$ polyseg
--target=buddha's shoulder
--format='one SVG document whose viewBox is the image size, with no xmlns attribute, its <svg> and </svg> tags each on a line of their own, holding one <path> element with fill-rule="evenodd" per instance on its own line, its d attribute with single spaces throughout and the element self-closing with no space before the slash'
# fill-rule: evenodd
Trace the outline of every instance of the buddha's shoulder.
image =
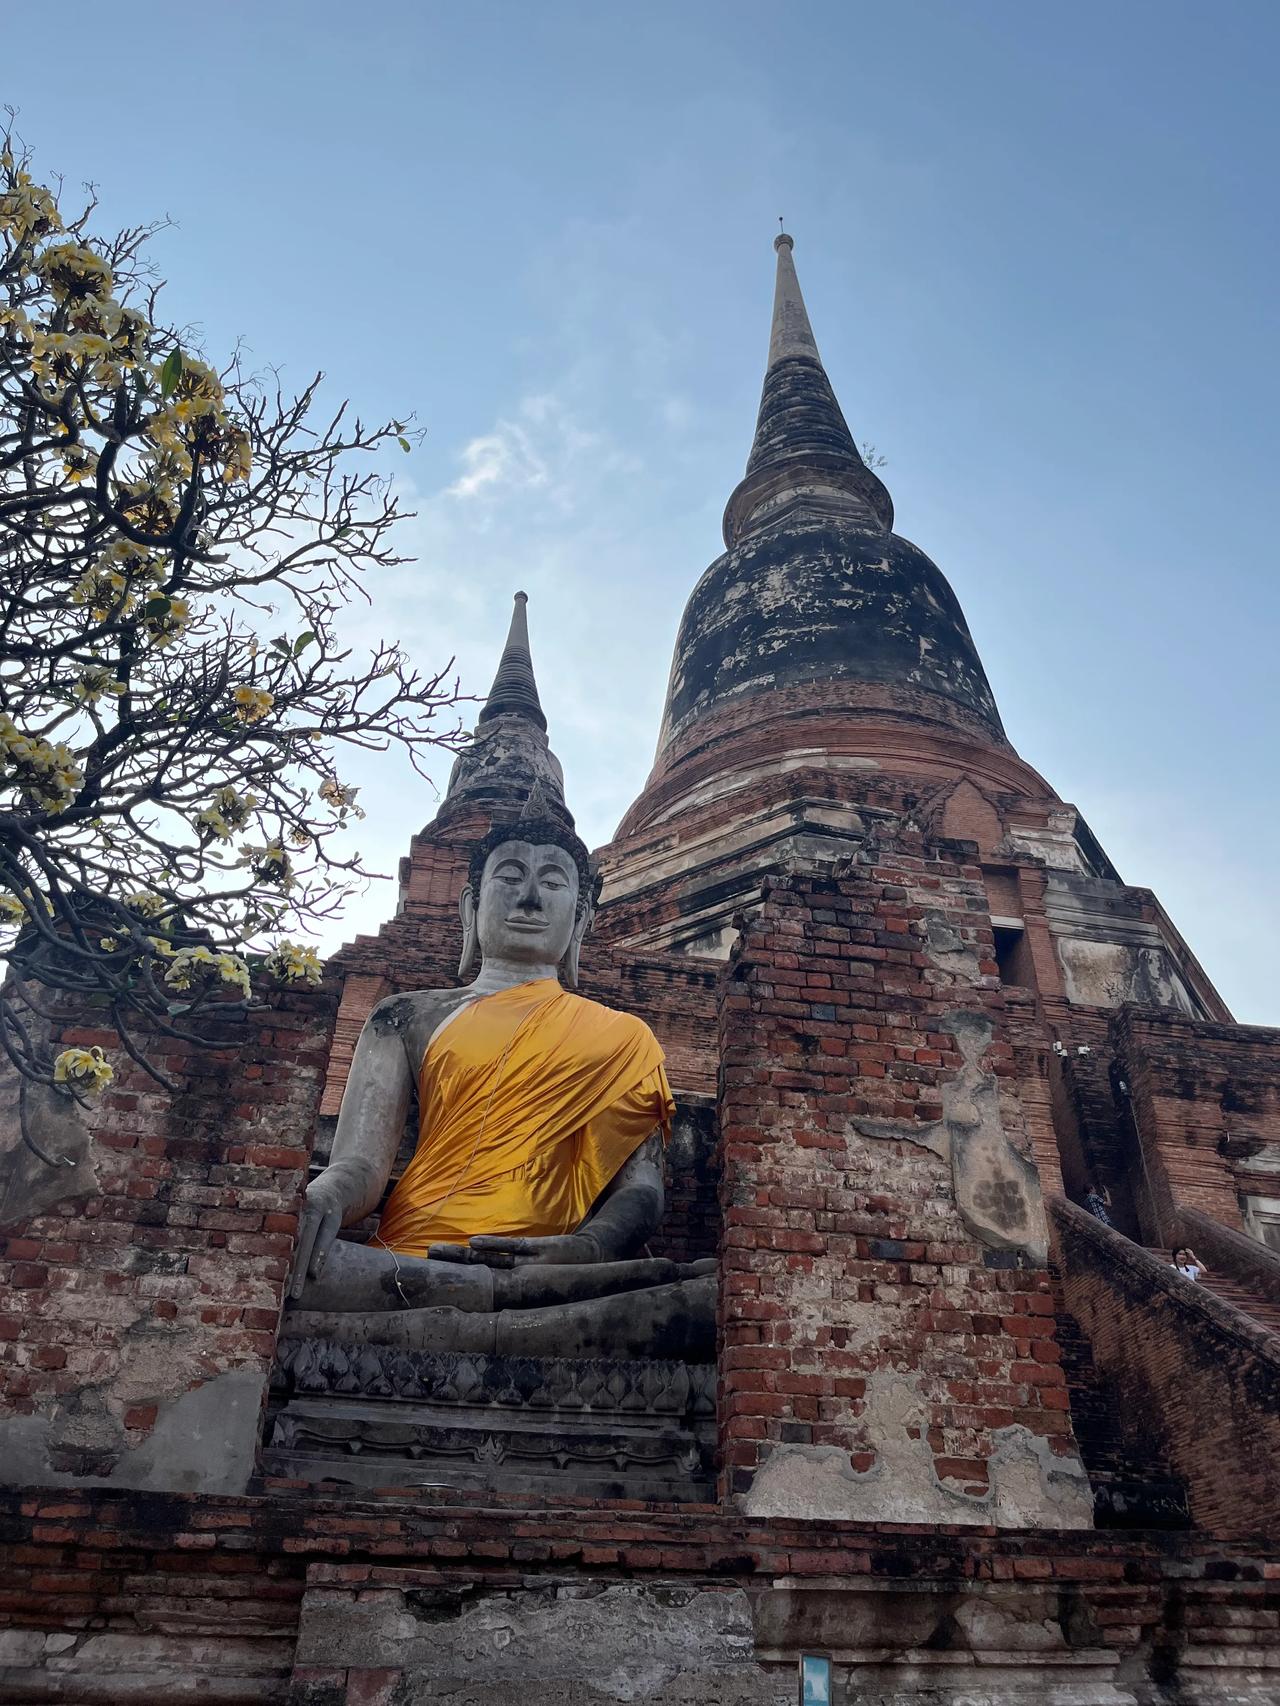
<svg viewBox="0 0 1280 1706">
<path fill-rule="evenodd" d="M 421 1030 L 424 1025 L 435 1026 L 467 997 L 467 991 L 457 988 L 452 989 L 420 990 L 386 996 L 373 1007 L 366 1024 L 378 1035 L 396 1035 L 407 1038 Z"/>
<path fill-rule="evenodd" d="M 629 1036 L 653 1038 L 653 1033 L 649 1025 L 641 1018 L 636 1015 L 566 990 L 565 995 L 574 1005 L 575 1014 L 586 1020 L 608 1028 L 618 1037 Z"/>
</svg>

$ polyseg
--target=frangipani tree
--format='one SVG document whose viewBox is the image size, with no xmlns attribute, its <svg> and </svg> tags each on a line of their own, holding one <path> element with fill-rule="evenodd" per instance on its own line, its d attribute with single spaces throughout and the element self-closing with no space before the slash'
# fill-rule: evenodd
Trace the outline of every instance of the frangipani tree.
<svg viewBox="0 0 1280 1706">
<path fill-rule="evenodd" d="M 143 259 L 152 226 L 104 238 L 93 232 L 94 202 L 69 213 L 7 135 L 0 151 L 0 901 L 9 974 L 0 992 L 0 1046 L 23 1078 L 87 1095 L 112 1076 L 101 1050 L 48 1051 L 43 1001 L 53 989 L 96 997 L 126 1052 L 160 1077 L 142 1039 L 160 1032 L 198 1040 L 207 1003 L 251 999 L 251 950 L 279 977 L 314 981 L 321 973 L 314 951 L 277 935 L 333 913 L 364 875 L 359 855 L 336 838 L 360 813 L 348 776 L 353 750 L 401 746 L 418 767 L 430 746 L 455 742 L 456 684 L 416 671 L 393 642 L 358 658 L 338 641 L 337 618 L 369 569 L 400 563 L 391 538 L 400 509 L 377 453 L 411 446 L 401 422 L 368 428 L 343 409 L 319 416 L 316 379 L 296 396 L 244 372 L 237 355 L 216 369 L 158 315 L 159 289 Z"/>
</svg>

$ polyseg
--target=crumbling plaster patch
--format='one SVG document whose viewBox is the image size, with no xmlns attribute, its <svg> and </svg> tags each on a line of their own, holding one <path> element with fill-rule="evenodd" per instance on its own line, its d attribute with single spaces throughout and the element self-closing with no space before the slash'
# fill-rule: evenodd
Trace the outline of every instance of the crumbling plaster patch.
<svg viewBox="0 0 1280 1706">
<path fill-rule="evenodd" d="M 926 1436 L 926 1409 L 910 1373 L 868 1373 L 863 1425 L 877 1461 L 865 1471 L 853 1469 L 848 1453 L 835 1446 L 775 1445 L 741 1502 L 747 1516 L 909 1523 L 988 1524 L 1011 1528 L 1092 1528 L 1092 1492 L 1078 1458 L 1056 1456 L 1047 1442 L 1018 1423 L 993 1432 L 994 1449 L 988 1463 L 989 1489 L 986 1494 L 969 1493 L 939 1477 Z"/>
<path fill-rule="evenodd" d="M 26 1086 L 28 1127 L 32 1140 L 49 1160 L 36 1153 L 22 1138 L 19 1102 L 22 1084 L 15 1073 L 6 1071 L 0 1081 L 0 1228 L 23 1223 L 72 1198 L 96 1196 L 100 1190 L 88 1126 L 77 1103 L 47 1087 L 32 1083 Z"/>
<path fill-rule="evenodd" d="M 1163 945 L 1154 947 L 1127 942 L 1106 942 L 1056 935 L 1056 945 L 1068 999 L 1076 1004 L 1114 1008 L 1130 1002 L 1152 1007 L 1165 1008 L 1195 1016 L 1197 1009 Z"/>
<path fill-rule="evenodd" d="M 912 1142 L 950 1162 L 955 1204 L 968 1230 L 989 1248 L 1022 1250 L 1039 1265 L 1047 1259 L 1048 1237 L 1038 1174 L 1033 1162 L 1021 1155 L 1006 1134 L 997 1080 L 980 1062 L 992 1038 L 992 1023 L 985 1015 L 961 1010 L 945 1015 L 939 1027 L 955 1037 L 964 1063 L 959 1073 L 941 1087 L 943 1118 L 928 1123 L 902 1119 L 852 1120 L 851 1129 L 862 1137 Z"/>
<path fill-rule="evenodd" d="M 159 1400 L 157 1418 L 145 1441 L 127 1450 L 123 1428 L 99 1390 L 88 1388 L 49 1411 L 0 1420 L 0 1460 L 7 1485 L 101 1485 L 170 1492 L 243 1493 L 253 1470 L 266 1376 L 259 1368 L 228 1369 L 175 1397 Z M 75 1473 L 56 1467 L 52 1459 L 73 1452 L 109 1453 L 120 1452 L 109 1474 Z"/>
<path fill-rule="evenodd" d="M 478 1586 L 438 1591 L 390 1590 L 363 1594 L 354 1604 L 348 1594 L 312 1589 L 305 1600 L 296 1662 L 315 1667 L 395 1667 L 407 1672 L 397 1706 L 448 1697 L 456 1706 L 518 1698 L 524 1706 L 585 1706 L 599 1702 L 653 1702 L 657 1706 L 692 1706 L 693 1701 L 773 1705 L 779 1698 L 777 1681 L 755 1663 L 753 1626 L 748 1596 L 741 1588 L 707 1589 L 683 1582 L 634 1584 L 564 1581 L 498 1590 Z"/>
</svg>

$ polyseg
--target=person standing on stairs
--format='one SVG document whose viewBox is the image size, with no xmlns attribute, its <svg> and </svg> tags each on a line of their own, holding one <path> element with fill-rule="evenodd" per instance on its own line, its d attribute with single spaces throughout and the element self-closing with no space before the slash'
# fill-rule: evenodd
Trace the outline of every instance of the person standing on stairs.
<svg viewBox="0 0 1280 1706">
<path fill-rule="evenodd" d="M 1187 1278 L 1194 1282 L 1198 1282 L 1201 1276 L 1209 1271 L 1206 1264 L 1198 1258 L 1190 1247 L 1180 1247 L 1173 1252 L 1172 1265 Z"/>
<path fill-rule="evenodd" d="M 1104 1225 L 1110 1227 L 1114 1225 L 1111 1213 L 1111 1198 L 1107 1187 L 1091 1181 L 1087 1186 L 1084 1197 L 1085 1208 Z"/>
</svg>

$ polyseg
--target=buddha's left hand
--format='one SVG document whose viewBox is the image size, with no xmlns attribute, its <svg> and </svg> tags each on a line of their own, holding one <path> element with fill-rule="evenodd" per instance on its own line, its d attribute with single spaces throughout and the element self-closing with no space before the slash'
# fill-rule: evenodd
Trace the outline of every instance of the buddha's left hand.
<svg viewBox="0 0 1280 1706">
<path fill-rule="evenodd" d="M 478 1263 L 497 1268 L 506 1268 L 534 1263 L 564 1265 L 578 1265 L 602 1261 L 603 1254 L 599 1241 L 587 1231 L 574 1234 L 530 1237 L 491 1235 L 474 1236 L 466 1246 L 443 1244 L 430 1246 L 430 1258 L 465 1263 Z"/>
</svg>

